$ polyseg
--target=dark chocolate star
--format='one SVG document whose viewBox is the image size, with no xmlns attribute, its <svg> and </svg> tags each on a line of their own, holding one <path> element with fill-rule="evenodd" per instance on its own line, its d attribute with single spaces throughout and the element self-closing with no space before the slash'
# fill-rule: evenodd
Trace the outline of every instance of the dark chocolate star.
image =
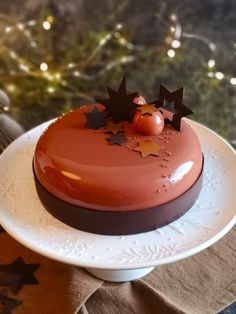
<svg viewBox="0 0 236 314">
<path fill-rule="evenodd" d="M 107 112 L 105 111 L 101 111 L 95 106 L 93 110 L 94 111 L 88 112 L 84 112 L 85 117 L 86 115 L 87 120 L 85 126 L 85 128 L 98 129 L 104 126 L 106 121 Z"/>
<path fill-rule="evenodd" d="M 22 258 L 18 257 L 12 264 L 0 264 L 0 286 L 9 286 L 14 293 L 17 294 L 25 284 L 38 284 L 38 280 L 33 275 L 40 265 L 38 264 L 26 264 Z"/>
<path fill-rule="evenodd" d="M 104 105 L 108 113 L 108 117 L 111 117 L 115 123 L 118 123 L 122 121 L 132 121 L 137 105 L 137 104 L 133 102 L 134 98 L 138 96 L 138 92 L 135 92 L 127 94 L 126 85 L 126 80 L 124 77 L 117 92 L 110 88 L 111 87 L 106 87 L 109 95 L 109 99 L 97 99 L 95 100 L 103 105 Z"/>
<path fill-rule="evenodd" d="M 1 225 L 0 226 L 0 233 L 5 232 L 5 231 Z"/>
<path fill-rule="evenodd" d="M 124 135 L 125 134 L 120 133 L 118 134 L 112 135 L 111 137 L 107 138 L 107 142 L 108 140 L 110 144 L 115 145 L 121 145 L 127 142 L 127 140 Z"/>
<path fill-rule="evenodd" d="M 174 107 L 174 102 L 169 102 L 165 100 L 164 99 L 164 103 L 163 108 L 164 108 L 169 111 L 173 113 L 173 114 L 178 112 L 176 110 Z"/>
<path fill-rule="evenodd" d="M 0 302 L 2 306 L 1 314 L 11 314 L 14 309 L 20 304 L 23 302 L 19 299 L 17 299 L 9 298 L 7 293 L 6 289 L 2 289 L 1 291 L 0 289 Z"/>
<path fill-rule="evenodd" d="M 175 130 L 180 131 L 181 127 L 181 121 L 182 117 L 185 117 L 193 113 L 193 111 L 183 104 L 183 88 L 181 88 L 173 92 L 171 92 L 167 89 L 161 84 L 160 86 L 159 99 L 150 103 L 154 103 L 157 108 L 164 107 L 165 103 L 165 101 L 170 102 L 168 103 L 173 102 L 174 108 L 176 112 L 173 116 L 172 120 L 165 118 L 164 123 L 165 121 L 165 125 L 170 124 Z"/>
</svg>

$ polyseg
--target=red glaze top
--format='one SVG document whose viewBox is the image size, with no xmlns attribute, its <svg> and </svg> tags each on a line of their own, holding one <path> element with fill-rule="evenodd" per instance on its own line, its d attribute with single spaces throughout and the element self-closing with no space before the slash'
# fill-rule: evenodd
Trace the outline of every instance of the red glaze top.
<svg viewBox="0 0 236 314">
<path fill-rule="evenodd" d="M 136 146 L 136 141 L 140 139 L 146 139 L 147 136 L 135 133 L 130 124 L 126 123 L 126 134 L 130 141 L 122 146 L 112 145 L 106 140 L 111 134 L 84 128 L 86 118 L 83 112 L 88 112 L 92 110 L 94 105 L 90 105 L 65 114 L 50 125 L 40 138 L 36 147 L 34 159 L 34 167 L 37 178 L 44 187 L 55 196 L 72 204 L 96 210 L 107 211 L 122 211 L 143 209 L 160 205 L 176 198 L 190 188 L 196 181 L 202 169 L 202 153 L 197 136 L 190 126 L 183 120 L 180 133 L 169 126 L 165 126 L 163 131 L 160 135 L 150 137 L 160 145 L 160 156 L 149 156 L 142 158 L 140 152 L 134 151 L 129 148 Z M 98 109 L 102 110 L 103 106 L 98 105 Z"/>
</svg>

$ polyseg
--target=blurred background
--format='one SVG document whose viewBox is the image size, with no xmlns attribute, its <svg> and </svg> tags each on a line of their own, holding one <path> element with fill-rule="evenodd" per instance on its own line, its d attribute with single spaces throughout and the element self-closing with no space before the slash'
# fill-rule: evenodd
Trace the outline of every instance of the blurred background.
<svg viewBox="0 0 236 314">
<path fill-rule="evenodd" d="M 128 87 L 131 91 L 139 91 L 150 101 L 157 98 L 160 83 L 173 90 L 184 86 L 185 90 L 184 100 L 186 104 L 195 111 L 192 119 L 202 122 L 226 138 L 236 147 L 236 25 L 235 18 L 236 2 L 232 0 L 213 0 L 203 1 L 185 0 L 179 1 L 165 0 L 106 0 L 102 1 L 92 0 L 13 0 L 0 2 L 0 88 L 7 93 L 11 101 L 11 106 L 5 108 L 10 116 L 16 120 L 27 130 L 68 110 L 81 106 L 97 97 L 105 96 L 107 85 L 114 87 L 118 86 L 123 76 L 127 75 Z"/>
</svg>

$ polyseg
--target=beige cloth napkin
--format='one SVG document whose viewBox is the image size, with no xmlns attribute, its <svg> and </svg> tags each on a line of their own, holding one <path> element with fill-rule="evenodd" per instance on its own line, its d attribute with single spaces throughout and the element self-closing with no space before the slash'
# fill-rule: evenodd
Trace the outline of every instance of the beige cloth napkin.
<svg viewBox="0 0 236 314">
<path fill-rule="evenodd" d="M 22 303 L 12 312 L 18 314 L 50 314 L 54 313 L 61 314 L 128 314 L 132 313 L 143 314 L 195 313 L 200 314 L 216 313 L 236 300 L 236 226 L 224 238 L 214 245 L 200 253 L 181 261 L 168 265 L 158 267 L 144 278 L 132 282 L 120 283 L 109 283 L 93 277 L 84 270 L 73 266 L 60 263 L 41 256 L 20 245 L 6 233 L 0 233 L 0 264 L 12 263 L 18 256 L 22 257 L 26 263 L 40 263 L 39 269 L 34 273 L 39 282 L 39 285 L 25 285 L 16 297 L 8 288 L 9 296 L 23 300 Z"/>
</svg>

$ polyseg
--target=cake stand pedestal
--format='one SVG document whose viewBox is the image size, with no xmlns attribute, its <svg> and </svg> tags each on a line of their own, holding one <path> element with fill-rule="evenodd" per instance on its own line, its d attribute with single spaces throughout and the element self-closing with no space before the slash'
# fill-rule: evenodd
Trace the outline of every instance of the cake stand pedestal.
<svg viewBox="0 0 236 314">
<path fill-rule="evenodd" d="M 86 268 L 85 268 L 88 272 L 96 277 L 105 281 L 116 282 L 123 282 L 130 281 L 144 277 L 146 275 L 152 271 L 155 267 L 146 267 L 148 268 L 132 269 L 123 270 L 107 269 Z"/>
<path fill-rule="evenodd" d="M 133 280 L 143 277 L 153 270 L 155 266 L 172 263 L 197 253 L 213 244 L 227 233 L 236 224 L 236 196 L 235 192 L 236 180 L 236 153 L 227 142 L 209 129 L 195 122 L 187 120 L 198 134 L 203 151 L 205 162 L 203 177 L 203 186 L 197 201 L 191 209 L 183 216 L 165 227 L 144 233 L 124 236 L 109 236 L 93 234 L 74 229 L 62 223 L 49 214 L 40 203 L 35 189 L 32 168 L 32 159 L 38 138 L 51 121 L 40 126 L 24 134 L 9 146 L 0 157 L 0 223 L 8 233 L 18 241 L 30 249 L 50 258 L 86 269 L 91 274 L 106 281 L 121 282 Z"/>
</svg>

